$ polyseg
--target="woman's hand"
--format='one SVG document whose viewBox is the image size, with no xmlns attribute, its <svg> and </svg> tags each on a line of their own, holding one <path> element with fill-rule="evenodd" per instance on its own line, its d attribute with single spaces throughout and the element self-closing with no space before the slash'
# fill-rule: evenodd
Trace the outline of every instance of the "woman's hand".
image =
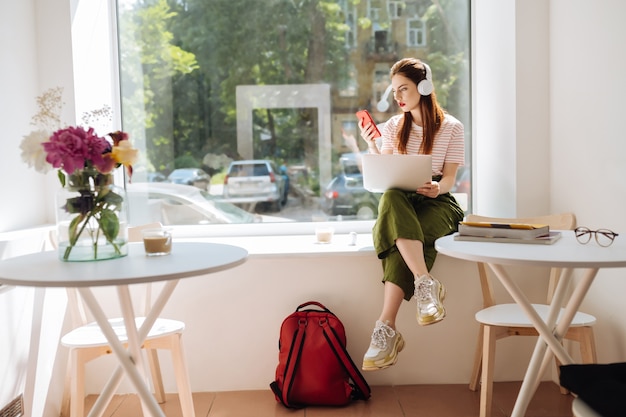
<svg viewBox="0 0 626 417">
<path fill-rule="evenodd" d="M 416 190 L 417 193 L 425 196 L 431 198 L 436 198 L 440 193 L 440 186 L 439 182 L 433 181 L 424 184 L 424 186 L 420 187 Z"/>
<path fill-rule="evenodd" d="M 371 123 L 367 123 L 364 127 L 362 124 L 362 119 L 358 124 L 360 132 L 360 136 L 367 142 L 369 146 L 375 145 L 376 141 L 375 136 L 376 130 L 377 130 L 375 125 Z"/>
</svg>

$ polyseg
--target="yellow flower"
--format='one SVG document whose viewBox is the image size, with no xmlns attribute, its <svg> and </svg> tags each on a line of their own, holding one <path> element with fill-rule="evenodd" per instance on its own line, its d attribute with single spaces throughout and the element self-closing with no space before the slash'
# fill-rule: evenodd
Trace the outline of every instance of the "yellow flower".
<svg viewBox="0 0 626 417">
<path fill-rule="evenodd" d="M 116 162 L 122 164 L 126 166 L 130 166 L 137 161 L 139 151 L 132 147 L 131 143 L 127 140 L 123 140 L 118 143 L 118 145 L 113 147 L 111 153 Z"/>
</svg>

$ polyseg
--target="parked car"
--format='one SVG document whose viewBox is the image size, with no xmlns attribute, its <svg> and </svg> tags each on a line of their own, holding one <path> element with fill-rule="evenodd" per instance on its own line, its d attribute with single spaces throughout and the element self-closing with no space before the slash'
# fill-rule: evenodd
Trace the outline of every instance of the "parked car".
<svg viewBox="0 0 626 417">
<path fill-rule="evenodd" d="M 224 200 L 235 204 L 246 203 L 268 203 L 275 211 L 279 211 L 287 202 L 288 196 L 288 177 L 280 172 L 273 161 L 267 160 L 243 160 L 231 162 L 224 180 L 223 195 Z"/>
<path fill-rule="evenodd" d="M 287 219 L 270 216 L 252 214 L 232 204 L 225 202 L 203 190 L 187 185 L 164 183 L 133 183 L 127 185 L 127 193 L 129 204 L 129 220 L 131 224 L 142 224 L 156 222 L 160 222 L 165 225 L 225 224 L 243 223 L 290 221 Z"/>
<path fill-rule="evenodd" d="M 163 174 L 159 172 L 150 172 L 146 174 L 147 181 L 150 182 L 163 182 L 167 181 L 167 177 Z"/>
<path fill-rule="evenodd" d="M 144 169 L 140 168 L 141 169 L 134 170 L 132 176 L 132 180 L 138 182 L 163 182 L 167 181 L 167 176 L 166 176 L 160 172 L 156 172 L 152 171 L 149 172 Z"/>
<path fill-rule="evenodd" d="M 203 170 L 198 168 L 182 168 L 173 170 L 168 177 L 168 181 L 172 183 L 179 184 L 191 185 L 204 190 L 209 190 L 211 177 L 210 175 Z"/>
<path fill-rule="evenodd" d="M 340 158 L 341 172 L 330 181 L 324 193 L 324 199 L 322 203 L 322 209 L 326 214 L 334 216 L 354 216 L 359 220 L 367 220 L 375 218 L 378 212 L 378 204 L 381 194 L 370 192 L 363 187 L 363 177 L 353 154 L 345 154 Z"/>
</svg>

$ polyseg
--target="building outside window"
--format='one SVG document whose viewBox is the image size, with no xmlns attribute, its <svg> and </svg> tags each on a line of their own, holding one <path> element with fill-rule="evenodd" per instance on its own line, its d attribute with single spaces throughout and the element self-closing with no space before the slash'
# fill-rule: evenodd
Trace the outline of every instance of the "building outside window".
<svg viewBox="0 0 626 417">
<path fill-rule="evenodd" d="M 390 95 L 388 110 L 378 111 L 377 106 L 389 84 L 388 70 L 401 57 L 418 57 L 431 65 L 439 102 L 464 123 L 467 143 L 467 166 L 459 171 L 459 190 L 469 205 L 469 166 L 471 146 L 470 92 L 469 85 L 470 51 L 469 0 L 405 2 L 389 1 L 312 0 L 299 2 L 272 0 L 260 2 L 245 0 L 135 0 L 121 0 L 116 3 L 119 57 L 119 83 L 122 125 L 141 149 L 143 158 L 135 168 L 134 183 L 162 180 L 178 168 L 200 168 L 212 177 L 210 187 L 202 192 L 212 199 L 278 222 L 293 222 L 366 220 L 358 216 L 358 198 L 348 195 L 345 205 L 340 211 L 328 187 L 344 174 L 346 155 L 350 152 L 342 133 L 355 132 L 355 111 L 369 109 L 377 122 L 383 122 L 399 111 Z M 277 171 L 239 184 L 228 176 L 230 162 L 242 160 L 270 161 Z M 268 199 L 279 175 L 288 185 L 284 201 L 278 204 Z M 233 198 L 235 187 L 242 187 L 240 195 L 250 199 Z M 418 10 L 423 11 L 419 18 L 405 16 Z"/>
<path fill-rule="evenodd" d="M 338 0 L 342 13 L 343 13 L 346 27 L 345 31 L 346 47 L 348 49 L 352 49 L 357 46 L 357 42 L 356 38 L 357 34 L 357 18 L 356 5 L 349 0 Z"/>
<path fill-rule="evenodd" d="M 387 64 L 383 63 L 375 64 L 374 71 L 372 89 L 372 95 L 374 99 L 375 105 L 375 109 L 378 110 L 378 104 L 381 100 L 385 100 L 389 104 L 393 99 L 392 92 L 387 90 L 390 86 L 389 72 L 389 68 Z M 387 93 L 387 97 L 385 97 L 385 93 Z"/>
<path fill-rule="evenodd" d="M 389 15 L 392 20 L 399 19 L 402 15 L 403 11 L 404 1 L 400 1 L 390 0 L 388 2 L 388 9 Z"/>
<path fill-rule="evenodd" d="M 367 16 L 374 22 L 379 22 L 382 18 L 381 14 L 384 9 L 384 0 L 368 0 L 367 12 Z"/>
<path fill-rule="evenodd" d="M 407 45 L 413 47 L 426 47 L 426 34 L 424 22 L 419 18 L 412 18 L 407 20 Z"/>
</svg>

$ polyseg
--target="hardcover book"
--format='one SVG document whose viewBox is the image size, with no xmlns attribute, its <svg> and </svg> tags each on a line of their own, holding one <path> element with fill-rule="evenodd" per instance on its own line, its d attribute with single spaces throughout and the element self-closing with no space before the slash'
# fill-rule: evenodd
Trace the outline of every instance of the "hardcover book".
<svg viewBox="0 0 626 417">
<path fill-rule="evenodd" d="M 537 244 L 552 244 L 561 238 L 561 233 L 557 231 L 552 231 L 544 235 L 533 238 L 522 238 L 500 237 L 490 237 L 480 236 L 462 235 L 459 233 L 454 233 L 454 240 L 459 241 L 484 242 L 507 243 Z"/>
<path fill-rule="evenodd" d="M 548 225 L 542 224 L 508 223 L 476 222 L 464 222 L 459 223 L 458 231 L 460 235 L 467 236 L 472 236 L 498 238 L 534 239 L 536 237 L 548 234 L 550 230 Z"/>
</svg>

